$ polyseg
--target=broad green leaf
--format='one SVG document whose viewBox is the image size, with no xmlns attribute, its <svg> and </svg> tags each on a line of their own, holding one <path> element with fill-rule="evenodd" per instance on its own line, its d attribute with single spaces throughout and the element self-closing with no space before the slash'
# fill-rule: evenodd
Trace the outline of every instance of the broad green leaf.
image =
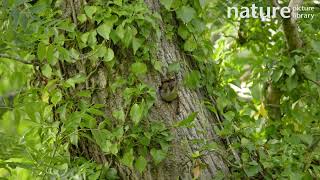
<svg viewBox="0 0 320 180">
<path fill-rule="evenodd" d="M 43 61 L 45 59 L 47 50 L 47 46 L 43 43 L 41 41 L 38 45 L 37 54 L 39 61 Z"/>
<path fill-rule="evenodd" d="M 55 47 L 54 46 L 50 44 L 48 47 L 47 51 L 47 55 L 48 63 L 51 63 L 49 64 L 54 65 L 55 63 L 55 54 L 54 56 L 55 51 Z"/>
<path fill-rule="evenodd" d="M 125 119 L 125 114 L 123 110 L 116 110 L 118 111 L 113 111 L 112 116 L 113 114 L 113 117 L 119 120 L 124 121 Z"/>
<path fill-rule="evenodd" d="M 128 150 L 130 151 L 125 152 L 125 153 L 122 158 L 121 161 L 123 164 L 131 168 L 133 167 L 134 156 L 133 153 L 133 149 Z"/>
<path fill-rule="evenodd" d="M 117 36 L 122 40 L 123 40 L 125 32 L 124 27 L 122 24 L 118 26 L 117 25 L 116 32 Z"/>
<path fill-rule="evenodd" d="M 88 40 L 88 38 L 90 33 L 88 32 L 86 32 L 80 36 L 81 41 L 86 44 Z"/>
<path fill-rule="evenodd" d="M 96 47 L 98 48 L 95 50 L 93 50 L 93 55 L 97 56 L 98 57 L 102 57 L 106 56 L 107 50 L 106 46 L 103 44 L 100 45 Z"/>
<path fill-rule="evenodd" d="M 246 173 L 248 177 L 252 177 L 259 173 L 259 172 L 261 169 L 261 168 L 257 163 L 253 163 L 255 164 L 245 166 L 244 168 L 245 172 Z"/>
<path fill-rule="evenodd" d="M 301 141 L 309 146 L 312 145 L 313 139 L 314 139 L 312 135 L 310 134 L 303 134 L 299 135 L 299 137 Z"/>
<path fill-rule="evenodd" d="M 94 108 L 91 108 L 87 109 L 87 112 L 94 115 L 100 116 L 104 116 L 106 114 L 104 112 L 98 109 Z"/>
<path fill-rule="evenodd" d="M 86 78 L 85 76 L 81 74 L 77 74 L 77 75 L 69 79 L 65 82 L 65 87 L 71 87 L 75 88 L 75 84 L 77 84 L 85 82 Z"/>
<path fill-rule="evenodd" d="M 57 105 L 62 99 L 62 94 L 60 90 L 56 90 L 58 91 L 55 91 L 51 98 L 51 102 L 55 105 Z"/>
<path fill-rule="evenodd" d="M 178 29 L 178 34 L 181 38 L 185 40 L 189 38 L 190 34 L 190 33 L 186 27 L 187 26 L 181 25 L 180 25 Z"/>
<path fill-rule="evenodd" d="M 110 153 L 110 148 L 112 144 L 108 138 L 112 136 L 112 135 L 109 130 L 103 129 L 93 129 L 95 130 L 91 130 L 93 136 L 96 142 L 101 148 L 102 151 L 106 153 Z"/>
<path fill-rule="evenodd" d="M 186 86 L 193 89 L 200 87 L 201 83 L 200 85 L 201 81 L 200 83 L 201 77 L 201 75 L 199 71 L 194 70 L 190 72 L 189 72 L 185 77 L 184 81 Z"/>
<path fill-rule="evenodd" d="M 52 69 L 50 65 L 49 64 L 45 64 L 42 68 L 42 73 L 45 77 L 50 78 L 52 75 Z"/>
<path fill-rule="evenodd" d="M 147 161 L 143 156 L 139 156 L 139 157 L 135 162 L 135 168 L 141 173 L 145 170 L 147 165 Z"/>
<path fill-rule="evenodd" d="M 160 0 L 160 3 L 168 10 L 170 10 L 170 8 L 172 4 L 173 0 Z"/>
<path fill-rule="evenodd" d="M 108 48 L 103 60 L 106 62 L 112 61 L 114 58 L 114 51 L 110 48 Z"/>
<path fill-rule="evenodd" d="M 87 21 L 87 18 L 85 14 L 82 14 L 78 15 L 77 19 L 78 19 L 80 23 L 85 23 L 83 22 Z"/>
<path fill-rule="evenodd" d="M 320 53 L 320 41 L 311 41 L 311 45 L 316 52 Z"/>
<path fill-rule="evenodd" d="M 158 72 L 162 72 L 162 68 L 163 66 L 161 62 L 156 60 L 154 62 L 153 60 L 153 65 L 154 69 L 158 71 Z"/>
<path fill-rule="evenodd" d="M 97 39 L 96 38 L 97 32 L 94 30 L 95 31 L 91 31 L 89 34 L 88 39 L 88 45 L 92 47 L 94 47 L 97 43 Z"/>
<path fill-rule="evenodd" d="M 178 9 L 176 13 L 177 13 L 177 17 L 183 21 L 184 23 L 188 23 L 195 17 L 196 13 L 196 12 L 192 7 L 188 6 L 184 6 L 182 7 L 179 9 Z"/>
<path fill-rule="evenodd" d="M 97 123 L 96 119 L 92 116 L 88 114 L 84 113 L 82 115 L 82 120 L 80 124 L 82 128 L 95 128 L 97 124 Z"/>
<path fill-rule="evenodd" d="M 156 165 L 157 164 L 158 164 L 166 158 L 167 154 L 162 150 L 158 150 L 154 148 L 152 148 L 150 152 L 151 155 Z"/>
<path fill-rule="evenodd" d="M 106 22 L 104 23 L 97 28 L 97 30 L 98 34 L 102 36 L 104 39 L 109 40 L 109 36 L 112 28 L 113 28 L 113 24 L 109 22 Z"/>
<path fill-rule="evenodd" d="M 80 55 L 80 53 L 76 50 L 73 48 L 72 48 L 68 51 L 71 53 L 69 53 L 72 58 L 76 60 L 78 60 Z"/>
<path fill-rule="evenodd" d="M 298 81 L 296 76 L 292 76 L 292 77 L 287 78 L 286 83 L 288 91 L 290 91 L 294 89 L 298 86 Z"/>
<path fill-rule="evenodd" d="M 317 71 L 313 70 L 313 68 L 309 65 L 307 65 L 303 67 L 302 70 L 304 75 L 309 79 L 315 81 L 317 80 Z"/>
<path fill-rule="evenodd" d="M 119 151 L 119 149 L 118 144 L 114 144 L 116 143 L 112 144 L 111 144 L 110 148 L 110 152 L 114 155 L 117 155 Z"/>
<path fill-rule="evenodd" d="M 195 119 L 198 113 L 199 112 L 194 112 L 190 114 L 187 118 L 183 120 L 178 122 L 175 126 L 176 127 L 186 127 L 191 125 L 191 124 Z"/>
<path fill-rule="evenodd" d="M 92 19 L 93 14 L 97 11 L 97 7 L 95 6 L 86 6 L 85 5 L 84 10 L 87 16 L 91 19 Z"/>
<path fill-rule="evenodd" d="M 172 73 L 176 73 L 180 71 L 181 67 L 180 68 L 180 63 L 176 62 L 178 63 L 172 63 L 168 65 L 168 72 Z"/>
<path fill-rule="evenodd" d="M 122 38 L 122 41 L 125 47 L 128 48 L 130 44 L 131 46 L 132 44 L 132 40 L 134 36 L 136 33 L 136 29 L 134 27 L 126 26 L 125 31 L 124 38 Z"/>
<path fill-rule="evenodd" d="M 208 1 L 206 0 L 199 0 L 199 5 L 200 3 L 201 8 L 204 8 L 206 5 Z"/>
<path fill-rule="evenodd" d="M 74 24 L 69 21 L 62 21 L 58 26 L 59 29 L 69 32 L 74 32 L 75 28 L 76 28 L 75 24 Z"/>
<path fill-rule="evenodd" d="M 143 109 L 144 111 L 142 104 L 141 105 L 135 104 L 131 107 L 130 113 L 130 117 L 131 119 L 134 123 L 136 125 L 141 121 L 143 114 Z"/>
<path fill-rule="evenodd" d="M 78 143 L 78 139 L 79 137 L 78 136 L 78 132 L 76 131 L 72 133 L 69 135 L 69 136 L 71 144 L 76 145 L 77 147 Z"/>
<path fill-rule="evenodd" d="M 283 73 L 283 70 L 282 69 L 278 69 L 278 70 L 273 71 L 272 76 L 271 76 L 273 81 L 275 82 L 280 81 L 278 80 L 282 77 Z"/>
<path fill-rule="evenodd" d="M 190 36 L 184 44 L 184 50 L 187 51 L 191 52 L 195 50 L 197 47 L 197 43 L 193 36 L 191 36 L 191 38 Z"/>
<path fill-rule="evenodd" d="M 141 46 L 143 42 L 143 40 L 138 38 L 135 38 L 135 36 L 132 40 L 132 46 L 134 54 L 136 53 L 136 52 Z"/>
<path fill-rule="evenodd" d="M 92 93 L 92 92 L 88 90 L 84 90 L 79 92 L 78 91 L 77 96 L 84 97 L 91 97 Z"/>
<path fill-rule="evenodd" d="M 147 67 L 145 63 L 139 62 L 137 62 L 131 65 L 131 70 L 134 74 L 138 75 L 142 75 L 146 74 L 147 70 Z"/>
</svg>

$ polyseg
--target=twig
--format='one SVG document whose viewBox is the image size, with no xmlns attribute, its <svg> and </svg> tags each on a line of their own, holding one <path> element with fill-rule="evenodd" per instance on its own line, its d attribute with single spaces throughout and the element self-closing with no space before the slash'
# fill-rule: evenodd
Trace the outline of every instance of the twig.
<svg viewBox="0 0 320 180">
<path fill-rule="evenodd" d="M 308 80 L 313 83 L 320 87 L 320 82 L 313 80 L 309 78 L 305 77 L 306 80 Z"/>
</svg>

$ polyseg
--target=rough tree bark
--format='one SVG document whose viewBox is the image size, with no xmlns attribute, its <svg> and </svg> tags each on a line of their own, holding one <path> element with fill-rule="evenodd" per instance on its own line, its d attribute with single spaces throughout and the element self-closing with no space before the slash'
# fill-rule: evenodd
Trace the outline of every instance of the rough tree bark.
<svg viewBox="0 0 320 180">
<path fill-rule="evenodd" d="M 157 99 L 147 118 L 148 121 L 160 120 L 169 125 L 174 125 L 177 121 L 185 118 L 193 112 L 199 112 L 193 128 L 187 128 L 171 129 L 175 137 L 169 155 L 164 162 L 157 166 L 148 165 L 146 172 L 142 174 L 118 164 L 118 169 L 121 179 L 192 179 L 192 165 L 188 156 L 192 152 L 196 150 L 197 146 L 187 142 L 194 139 L 212 139 L 218 143 L 222 143 L 213 131 L 213 126 L 216 122 L 215 115 L 208 111 L 203 104 L 202 100 L 204 99 L 205 94 L 202 90 L 192 91 L 182 86 L 179 86 L 178 93 L 178 99 L 170 103 L 162 101 L 158 93 Z M 157 57 L 163 64 L 165 68 L 171 63 L 178 61 L 183 61 L 181 70 L 176 76 L 176 81 L 181 82 L 184 73 L 188 71 L 187 67 L 184 63 L 190 63 L 191 59 L 184 54 L 176 41 L 169 42 L 162 33 L 161 39 L 157 42 L 158 48 Z M 207 164 L 207 168 L 201 171 L 201 179 L 210 179 L 216 174 L 217 170 L 221 170 L 227 174 L 228 168 L 218 154 L 212 153 L 200 158 L 203 163 Z M 106 113 L 111 116 L 112 111 L 122 106 L 122 100 L 121 93 L 111 94 L 107 94 L 106 91 L 101 91 L 97 90 L 94 95 L 93 102 L 107 104 Z M 103 163 L 108 161 L 108 157 L 104 156 L 96 145 L 84 139 L 79 142 L 78 154 L 82 155 L 89 159 L 94 159 L 96 162 Z M 95 74 L 91 76 L 89 83 L 97 85 L 97 89 L 104 89 L 108 86 L 107 82 L 109 78 L 114 78 L 114 74 L 108 74 L 104 65 L 100 65 Z M 86 2 L 78 0 L 69 0 L 65 2 L 65 17 L 70 16 L 76 24 L 76 15 Z M 145 79 L 145 83 L 149 84 L 158 90 L 161 86 L 162 79 L 166 78 L 155 72 L 150 72 Z M 86 71 L 85 60 L 74 67 L 68 67 L 68 75 Z M 147 5 L 149 6 L 151 11 L 160 13 L 160 4 L 158 0 L 146 0 Z M 127 75 L 129 66 L 125 61 L 118 68 L 118 73 L 123 76 Z M 164 23 L 160 23 L 160 28 L 163 33 L 165 28 Z M 79 88 L 84 89 L 88 87 L 84 86 Z"/>
</svg>

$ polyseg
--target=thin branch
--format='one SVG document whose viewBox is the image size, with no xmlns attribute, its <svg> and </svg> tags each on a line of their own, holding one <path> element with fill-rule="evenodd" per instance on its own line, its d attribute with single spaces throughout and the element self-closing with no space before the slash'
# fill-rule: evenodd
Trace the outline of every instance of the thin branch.
<svg viewBox="0 0 320 180">
<path fill-rule="evenodd" d="M 298 7 L 302 5 L 303 4 L 303 0 L 291 0 L 288 7 L 291 9 L 291 17 L 288 19 L 282 18 L 282 24 L 283 30 L 285 34 L 288 46 L 290 52 L 297 49 L 301 48 L 303 44 L 303 41 L 300 36 L 299 31 L 298 25 L 296 21 L 297 21 L 297 17 L 298 11 L 293 7 Z M 276 7 L 280 7 L 280 6 L 277 0 L 272 0 L 272 5 Z"/>
<path fill-rule="evenodd" d="M 311 82 L 320 87 L 320 82 L 313 80 L 309 78 L 304 77 L 307 79 L 307 80 Z"/>
<path fill-rule="evenodd" d="M 7 54 L 0 54 L 0 58 L 4 58 L 16 61 L 17 62 L 24 63 L 22 64 L 34 65 L 38 65 L 36 66 L 40 65 L 39 63 L 35 61 L 30 61 L 32 62 L 26 61 L 24 60 L 19 57 L 14 57 Z"/>
</svg>

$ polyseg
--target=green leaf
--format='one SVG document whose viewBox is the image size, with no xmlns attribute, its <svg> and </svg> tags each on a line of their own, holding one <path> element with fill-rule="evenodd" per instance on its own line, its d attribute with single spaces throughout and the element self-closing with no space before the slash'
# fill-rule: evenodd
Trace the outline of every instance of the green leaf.
<svg viewBox="0 0 320 180">
<path fill-rule="evenodd" d="M 98 145 L 99 145 L 102 151 L 106 153 L 110 153 L 110 148 L 112 144 L 108 138 L 109 137 L 113 136 L 112 135 L 108 130 L 104 129 L 93 129 L 95 130 L 91 130 L 93 137 Z"/>
<path fill-rule="evenodd" d="M 68 51 L 71 53 L 69 53 L 72 58 L 76 60 L 79 59 L 80 53 L 76 50 L 73 48 L 72 48 Z"/>
<path fill-rule="evenodd" d="M 110 152 L 114 155 L 118 155 L 117 154 L 119 151 L 118 144 L 111 144 L 110 148 Z"/>
<path fill-rule="evenodd" d="M 203 8 L 206 6 L 207 2 L 207 0 L 199 0 L 199 3 L 202 9 Z"/>
<path fill-rule="evenodd" d="M 135 38 L 135 36 L 132 40 L 132 46 L 134 54 L 136 53 L 136 52 L 141 46 L 143 42 L 143 40 L 138 38 Z"/>
<path fill-rule="evenodd" d="M 48 47 L 47 51 L 47 55 L 48 63 L 51 63 L 49 64 L 54 65 L 55 63 L 55 59 L 56 61 L 55 57 L 55 53 L 54 55 L 55 51 L 55 47 L 54 46 L 50 44 Z"/>
<path fill-rule="evenodd" d="M 113 111 L 112 116 L 113 114 L 113 117 L 119 120 L 124 121 L 125 119 L 125 115 L 123 110 L 116 110 L 118 111 Z"/>
<path fill-rule="evenodd" d="M 173 0 L 160 0 L 160 3 L 168 10 L 170 10 L 170 8 L 172 4 Z"/>
<path fill-rule="evenodd" d="M 313 41 L 315 40 L 311 41 L 311 45 L 316 52 L 320 53 L 320 41 Z"/>
<path fill-rule="evenodd" d="M 185 25 L 180 25 L 178 29 L 178 34 L 181 38 L 185 40 L 189 38 L 190 34 L 190 33 L 186 27 Z"/>
<path fill-rule="evenodd" d="M 308 145 L 309 146 L 312 144 L 313 140 L 313 136 L 310 134 L 302 134 L 298 136 L 302 142 Z"/>
<path fill-rule="evenodd" d="M 47 48 L 45 44 L 41 42 L 38 44 L 37 54 L 39 61 L 43 61 L 44 60 L 46 56 Z"/>
<path fill-rule="evenodd" d="M 78 143 L 78 133 L 79 132 L 75 131 L 69 135 L 70 140 L 71 144 L 76 145 L 77 147 Z"/>
<path fill-rule="evenodd" d="M 122 158 L 121 161 L 123 164 L 131 168 L 133 167 L 134 156 L 133 153 L 133 149 L 131 149 L 125 153 Z"/>
<path fill-rule="evenodd" d="M 106 49 L 105 45 L 102 44 L 96 47 L 98 48 L 92 51 L 94 52 L 92 54 L 95 56 L 99 57 L 103 57 L 107 55 L 107 47 Z"/>
<path fill-rule="evenodd" d="M 158 72 L 162 72 L 162 68 L 163 66 L 161 62 L 157 60 L 154 60 L 152 64 L 153 64 L 154 69 L 158 71 Z"/>
<path fill-rule="evenodd" d="M 77 84 L 85 82 L 86 78 L 85 76 L 81 74 L 77 74 L 77 75 L 67 80 L 64 85 L 65 85 L 66 88 L 71 87 L 75 88 L 75 84 Z"/>
<path fill-rule="evenodd" d="M 125 32 L 124 27 L 122 24 L 118 26 L 117 25 L 116 32 L 117 36 L 122 40 L 123 40 Z"/>
<path fill-rule="evenodd" d="M 104 23 L 97 28 L 97 30 L 98 34 L 102 36 L 104 39 L 109 40 L 109 36 L 111 31 L 113 27 L 113 24 L 109 22 L 106 22 Z"/>
<path fill-rule="evenodd" d="M 193 70 L 194 71 L 189 72 L 186 76 L 184 80 L 185 85 L 190 88 L 194 89 L 200 87 L 200 85 L 201 75 L 199 71 Z"/>
<path fill-rule="evenodd" d="M 154 148 L 152 148 L 150 152 L 151 155 L 156 165 L 157 164 L 158 164 L 166 158 L 167 154 L 162 150 L 158 150 Z"/>
<path fill-rule="evenodd" d="M 130 113 L 130 117 L 131 119 L 134 123 L 136 125 L 141 121 L 143 114 L 143 110 L 144 110 L 142 105 L 134 104 L 131 108 Z"/>
<path fill-rule="evenodd" d="M 197 47 L 197 43 L 194 38 L 193 36 L 189 37 L 188 39 L 184 44 L 184 50 L 187 51 L 191 52 L 195 50 Z"/>
<path fill-rule="evenodd" d="M 278 69 L 278 70 L 273 71 L 272 76 L 271 76 L 273 81 L 275 82 L 280 81 L 278 80 L 282 77 L 283 73 L 283 70 L 282 69 Z"/>
<path fill-rule="evenodd" d="M 58 91 L 55 91 L 51 98 L 51 102 L 55 105 L 57 105 L 62 99 L 62 94 L 60 90 L 56 90 Z"/>
<path fill-rule="evenodd" d="M 87 16 L 91 19 L 92 19 L 93 14 L 97 11 L 97 7 L 95 6 L 86 6 L 85 5 L 84 10 Z"/>
<path fill-rule="evenodd" d="M 110 48 L 108 48 L 103 60 L 106 62 L 112 61 L 114 58 L 114 51 Z"/>
<path fill-rule="evenodd" d="M 85 14 L 82 14 L 78 15 L 77 19 L 78 19 L 80 23 L 85 23 L 83 22 L 87 21 L 87 18 Z"/>
<path fill-rule="evenodd" d="M 52 69 L 50 65 L 49 64 L 45 64 L 42 68 L 42 73 L 45 77 L 50 78 L 52 75 Z"/>
<path fill-rule="evenodd" d="M 146 159 L 142 156 L 138 156 L 140 157 L 135 161 L 135 168 L 141 173 L 146 169 L 147 163 Z"/>
<path fill-rule="evenodd" d="M 88 111 L 87 112 L 94 115 L 100 116 L 104 116 L 105 113 L 102 111 L 94 108 L 90 108 L 86 110 Z"/>
<path fill-rule="evenodd" d="M 136 75 L 142 75 L 146 74 L 147 70 L 147 65 L 145 63 L 137 62 L 135 64 L 134 62 L 131 66 L 131 71 Z"/>
<path fill-rule="evenodd" d="M 97 39 L 96 38 L 97 32 L 94 30 L 95 31 L 91 31 L 89 34 L 88 39 L 88 45 L 92 47 L 94 47 L 97 43 Z"/>
<path fill-rule="evenodd" d="M 82 128 L 95 128 L 97 124 L 97 123 L 96 119 L 92 116 L 88 114 L 84 114 L 86 113 L 82 114 L 82 118 L 81 125 Z"/>
<path fill-rule="evenodd" d="M 184 23 L 188 23 L 189 22 L 195 17 L 196 13 L 196 12 L 192 7 L 188 6 L 184 6 L 182 7 L 178 10 L 177 10 L 176 14 L 177 12 L 177 17 L 183 21 Z"/>
<path fill-rule="evenodd" d="M 80 36 L 81 41 L 86 44 L 88 40 L 89 34 L 91 33 L 87 32 L 85 33 Z"/>
<path fill-rule="evenodd" d="M 58 28 L 65 31 L 70 32 L 74 32 L 76 26 L 74 25 L 76 24 L 74 24 L 69 21 L 61 21 L 63 22 L 59 23 Z"/>
<path fill-rule="evenodd" d="M 180 63 L 176 62 L 178 63 L 172 63 L 168 65 L 168 72 L 172 73 L 176 73 L 180 71 L 181 67 L 180 68 Z"/>
<path fill-rule="evenodd" d="M 186 127 L 190 125 L 191 125 L 191 124 L 195 119 L 198 113 L 199 112 L 194 112 L 190 114 L 187 118 L 183 120 L 178 122 L 175 126 L 176 127 Z"/>
<path fill-rule="evenodd" d="M 293 77 L 289 77 L 286 81 L 286 83 L 288 91 L 290 91 L 294 89 L 298 86 L 298 81 L 296 76 L 291 76 Z"/>
<path fill-rule="evenodd" d="M 254 163 L 250 163 L 253 165 L 248 165 L 244 167 L 245 173 L 246 173 L 248 177 L 252 177 L 256 175 L 261 169 L 261 168 L 256 162 Z"/>
</svg>

